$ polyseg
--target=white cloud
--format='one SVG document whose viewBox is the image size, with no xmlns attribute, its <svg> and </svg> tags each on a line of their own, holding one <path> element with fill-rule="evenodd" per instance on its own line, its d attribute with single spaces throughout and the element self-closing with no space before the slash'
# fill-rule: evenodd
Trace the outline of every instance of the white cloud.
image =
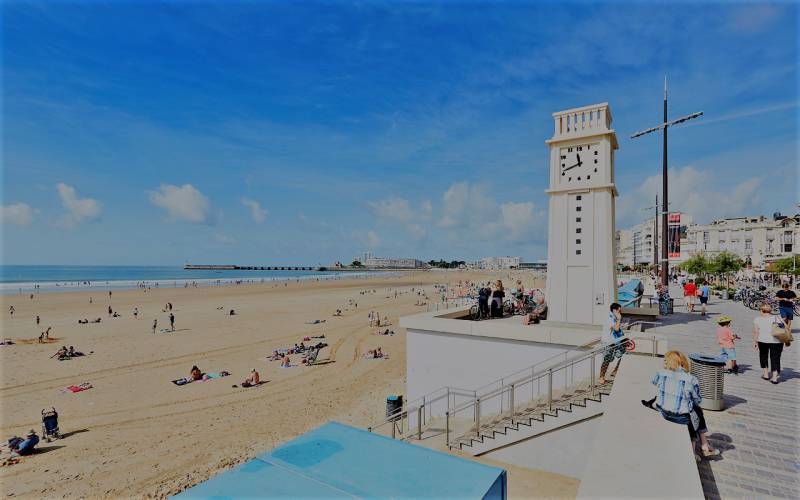
<svg viewBox="0 0 800 500">
<path fill-rule="evenodd" d="M 374 248 L 380 245 L 381 241 L 380 237 L 379 237 L 375 231 L 371 230 L 370 229 L 367 233 L 367 243 L 368 247 L 373 248 Z"/>
<path fill-rule="evenodd" d="M 254 200 L 247 198 L 242 198 L 241 203 L 246 206 L 250 208 L 252 218 L 254 222 L 259 223 L 263 223 L 269 215 L 269 212 L 261 207 L 260 203 Z"/>
<path fill-rule="evenodd" d="M 92 220 L 99 217 L 101 210 L 101 204 L 94 199 L 90 198 L 77 198 L 76 190 L 72 187 L 63 183 L 58 183 L 57 188 L 63 207 L 67 210 L 67 214 L 62 217 L 61 224 L 67 227 L 72 227 L 86 220 Z"/>
<path fill-rule="evenodd" d="M 717 172 L 706 170 L 699 170 L 691 166 L 671 170 L 669 179 L 670 210 L 692 215 L 696 222 L 707 222 L 713 219 L 746 215 L 760 205 L 760 187 L 762 182 L 760 178 L 752 178 L 733 184 Z M 621 196 L 618 205 L 617 213 L 619 227 L 628 227 L 650 217 L 650 213 L 641 211 L 645 207 L 652 206 L 656 195 L 661 196 L 662 188 L 662 180 L 660 175 L 654 175 L 646 179 L 637 190 L 630 194 Z"/>
<path fill-rule="evenodd" d="M 420 213 L 423 218 L 427 220 L 431 218 L 433 213 L 433 206 L 430 200 L 426 200 L 421 203 L 420 209 Z"/>
<path fill-rule="evenodd" d="M 465 182 L 452 185 L 443 195 L 442 215 L 438 222 L 439 226 L 448 229 L 451 241 L 462 241 L 466 238 L 488 242 L 500 241 L 529 243 L 542 240 L 546 232 L 543 223 L 545 219 L 545 213 L 537 210 L 533 202 L 510 202 L 500 203 L 486 194 L 480 186 L 472 186 Z"/>
<path fill-rule="evenodd" d="M 214 236 L 215 240 L 219 243 L 226 245 L 231 245 L 235 243 L 236 243 L 236 239 L 230 236 L 224 234 L 218 233 L 217 232 Z"/>
<path fill-rule="evenodd" d="M 515 241 L 530 240 L 534 233 L 538 230 L 543 230 L 544 214 L 540 212 L 535 212 L 535 205 L 531 202 L 520 202 L 522 203 L 509 202 L 501 205 L 502 223 L 507 235 L 508 239 Z"/>
<path fill-rule="evenodd" d="M 392 197 L 387 199 L 369 203 L 369 205 L 380 219 L 391 224 L 395 224 L 404 228 L 412 239 L 417 240 L 423 239 L 427 235 L 427 230 L 421 223 L 424 218 L 430 218 L 430 214 L 426 216 L 426 209 L 424 202 L 419 213 L 413 210 L 408 200 L 397 197 Z M 431 212 L 432 212 L 432 206 L 426 208 Z M 427 202 L 429 206 L 431 202 Z"/>
<path fill-rule="evenodd" d="M 20 202 L 13 204 L 0 206 L 0 218 L 3 224 L 12 224 L 20 226 L 26 226 L 30 225 L 33 219 L 34 211 L 28 204 Z"/>
<path fill-rule="evenodd" d="M 203 223 L 208 222 L 209 216 L 209 202 L 207 197 L 189 183 L 179 187 L 174 185 L 166 184 L 161 184 L 158 191 L 151 191 L 149 194 L 150 201 L 155 205 L 165 209 L 169 216 L 170 220 L 177 221 L 185 221 L 195 223 Z"/>
</svg>

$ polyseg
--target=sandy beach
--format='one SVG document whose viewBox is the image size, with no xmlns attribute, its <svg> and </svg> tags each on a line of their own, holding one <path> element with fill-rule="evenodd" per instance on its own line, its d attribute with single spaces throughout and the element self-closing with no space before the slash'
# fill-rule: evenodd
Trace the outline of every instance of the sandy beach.
<svg viewBox="0 0 800 500">
<path fill-rule="evenodd" d="M 103 292 L 75 292 L 3 297 L 2 337 L 14 339 L 15 345 L 0 347 L 2 365 L 2 436 L 22 435 L 30 429 L 41 432 L 40 410 L 56 407 L 65 439 L 40 444 L 38 453 L 14 465 L 0 467 L 3 495 L 18 497 L 166 497 L 330 420 L 365 427 L 383 415 L 386 395 L 405 392 L 405 332 L 397 326 L 398 317 L 426 310 L 416 292 L 423 288 L 431 305 L 441 300 L 433 284 L 509 277 L 508 273 L 419 272 L 369 278 L 258 284 L 204 288 L 181 288 Z M 576 493 L 578 481 L 553 474 L 511 470 L 509 482 L 512 497 L 571 497 Z M 310 367 L 299 364 L 301 356 L 291 355 L 293 367 L 285 368 L 264 358 L 275 350 L 321 334 L 328 345 L 319 355 L 320 363 Z M 193 364 L 205 372 L 229 371 L 229 377 L 177 386 L 170 381 L 187 376 Z M 395 336 L 375 336 L 366 318 L 373 309 L 388 318 Z M 90 355 L 63 361 L 49 358 L 63 344 Z M 266 383 L 254 388 L 235 388 L 255 367 Z M 62 339 L 52 344 L 22 343 L 35 338 L 50 325 L 52 337 Z M 386 360 L 369 360 L 361 356 L 378 345 L 390 356 Z M 88 382 L 93 388 L 79 393 L 61 393 L 60 388 Z M 170 326 L 165 304 L 172 302 L 176 332 L 160 332 Z M 78 324 L 79 319 L 103 318 L 100 324 Z M 542 286 L 526 274 L 526 286 Z M 158 333 L 152 334 L 153 319 L 158 319 Z M 108 317 L 109 306 L 122 317 Z M 8 311 L 12 304 L 16 310 L 12 318 Z"/>
</svg>

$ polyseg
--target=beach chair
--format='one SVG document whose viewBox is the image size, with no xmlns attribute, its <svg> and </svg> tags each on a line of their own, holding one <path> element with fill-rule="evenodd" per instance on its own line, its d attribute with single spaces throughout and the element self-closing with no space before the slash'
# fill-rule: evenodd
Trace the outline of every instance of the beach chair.
<svg viewBox="0 0 800 500">
<path fill-rule="evenodd" d="M 58 414 L 54 407 L 49 411 L 42 409 L 42 437 L 48 442 L 50 442 L 52 437 L 60 439 L 58 423 Z"/>
</svg>

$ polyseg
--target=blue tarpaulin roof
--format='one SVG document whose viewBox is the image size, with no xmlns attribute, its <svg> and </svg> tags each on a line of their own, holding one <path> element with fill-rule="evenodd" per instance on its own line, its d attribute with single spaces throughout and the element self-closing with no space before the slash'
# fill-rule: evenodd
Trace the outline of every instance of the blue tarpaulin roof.
<svg viewBox="0 0 800 500">
<path fill-rule="evenodd" d="M 248 462 L 230 471 L 225 472 L 178 495 L 183 498 L 212 498 L 216 499 L 237 498 L 291 497 L 336 498 L 420 498 L 481 498 L 506 499 L 506 474 L 504 470 L 392 439 L 338 423 L 330 422 Z"/>
</svg>

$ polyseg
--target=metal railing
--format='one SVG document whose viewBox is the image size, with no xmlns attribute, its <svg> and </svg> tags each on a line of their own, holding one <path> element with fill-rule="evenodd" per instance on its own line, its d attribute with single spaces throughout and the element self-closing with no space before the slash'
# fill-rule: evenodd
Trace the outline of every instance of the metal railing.
<svg viewBox="0 0 800 500">
<path fill-rule="evenodd" d="M 444 434 L 446 446 L 452 447 L 451 433 L 458 432 L 473 439 L 482 437 L 482 425 L 488 422 L 504 426 L 514 425 L 516 416 L 533 410 L 553 412 L 555 404 L 565 401 L 576 395 L 586 398 L 596 396 L 598 387 L 597 380 L 598 357 L 615 348 L 625 350 L 637 340 L 652 342 L 652 349 L 648 351 L 650 355 L 657 357 L 659 340 L 655 335 L 645 336 L 627 337 L 615 345 L 599 347 L 570 358 L 567 351 L 472 391 L 448 387 L 440 388 L 402 407 L 392 415 L 367 429 L 371 432 L 386 425 L 391 425 L 391 436 L 396 439 L 398 434 L 404 439 L 411 437 L 422 439 L 424 433 L 433 424 L 444 424 L 444 429 L 437 429 L 438 434 Z M 555 363 L 537 371 L 536 367 L 557 359 Z M 435 417 L 444 416 L 444 422 L 436 422 Z M 597 342 L 593 342 L 572 350 L 577 350 Z"/>
<path fill-rule="evenodd" d="M 576 351 L 583 351 L 590 346 L 596 344 L 598 340 L 593 341 L 552 356 L 535 364 L 507 375 L 494 381 L 472 390 L 448 386 L 438 388 L 410 402 L 404 403 L 397 411 L 372 425 L 367 430 L 373 431 L 390 424 L 392 425 L 391 435 L 394 439 L 398 435 L 405 435 L 411 425 L 416 423 L 418 434 L 421 434 L 421 426 L 431 419 L 436 415 L 442 415 L 456 407 L 460 400 L 476 400 L 484 393 L 505 385 L 506 380 L 519 378 L 529 373 L 533 376 L 543 365 L 567 362 L 570 353 Z M 409 422 L 410 418 L 415 418 L 416 422 Z M 441 407 L 438 411 L 437 406 Z"/>
</svg>

